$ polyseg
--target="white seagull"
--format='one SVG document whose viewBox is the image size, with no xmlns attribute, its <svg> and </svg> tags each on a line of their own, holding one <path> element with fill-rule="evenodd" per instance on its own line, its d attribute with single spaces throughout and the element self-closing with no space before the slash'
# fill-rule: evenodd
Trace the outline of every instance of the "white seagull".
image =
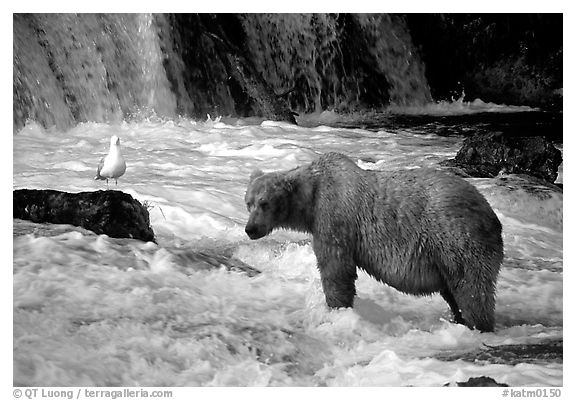
<svg viewBox="0 0 576 400">
<path fill-rule="evenodd" d="M 126 164 L 120 150 L 120 138 L 115 135 L 111 137 L 110 144 L 110 149 L 108 154 L 100 160 L 95 178 L 95 180 L 106 180 L 107 185 L 108 187 L 108 179 L 115 179 L 117 186 L 117 179 L 125 173 L 126 169 Z"/>
</svg>

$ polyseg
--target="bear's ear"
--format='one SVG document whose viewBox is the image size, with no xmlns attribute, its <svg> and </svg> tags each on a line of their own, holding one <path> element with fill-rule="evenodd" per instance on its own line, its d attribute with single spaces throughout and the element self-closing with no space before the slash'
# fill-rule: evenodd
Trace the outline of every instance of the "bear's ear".
<svg viewBox="0 0 576 400">
<path fill-rule="evenodd" d="M 258 169 L 252 172 L 250 176 L 250 182 L 251 182 L 255 179 L 265 174 L 264 173 L 264 172 Z"/>
</svg>

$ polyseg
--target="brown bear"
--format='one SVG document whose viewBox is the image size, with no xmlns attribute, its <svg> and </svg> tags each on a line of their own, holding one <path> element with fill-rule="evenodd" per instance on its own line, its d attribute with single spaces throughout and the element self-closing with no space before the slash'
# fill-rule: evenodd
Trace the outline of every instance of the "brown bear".
<svg viewBox="0 0 576 400">
<path fill-rule="evenodd" d="M 473 185 L 458 177 L 432 169 L 401 170 L 388 172 L 363 170 L 347 157 L 337 153 L 326 153 L 311 163 L 288 171 L 267 173 L 256 171 L 251 175 L 245 198 L 250 215 L 245 230 L 251 239 L 262 238 L 276 228 L 284 228 L 311 233 L 324 293 L 329 307 L 352 307 L 355 294 L 356 267 L 361 268 L 374 278 L 405 293 L 423 295 L 439 292 L 451 308 L 455 322 L 484 331 L 494 331 L 495 286 L 503 256 L 503 246 L 500 222 L 489 204 Z"/>
</svg>

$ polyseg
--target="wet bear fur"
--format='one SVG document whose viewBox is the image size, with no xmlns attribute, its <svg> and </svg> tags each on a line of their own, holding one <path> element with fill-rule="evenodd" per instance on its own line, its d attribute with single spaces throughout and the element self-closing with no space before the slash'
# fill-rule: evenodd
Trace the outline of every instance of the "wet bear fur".
<svg viewBox="0 0 576 400">
<path fill-rule="evenodd" d="M 245 198 L 250 215 L 245 230 L 251 239 L 257 239 L 269 234 L 274 228 L 284 228 L 311 233 L 324 293 L 329 307 L 352 307 L 355 294 L 356 267 L 360 268 L 376 279 L 408 294 L 425 295 L 439 292 L 449 305 L 457 322 L 482 331 L 494 331 L 495 287 L 503 257 L 503 247 L 500 222 L 485 198 L 468 182 L 450 174 L 430 169 L 401 170 L 389 172 L 363 170 L 347 157 L 337 153 L 327 153 L 310 164 L 287 171 L 267 173 L 256 171 L 251 175 Z"/>
</svg>

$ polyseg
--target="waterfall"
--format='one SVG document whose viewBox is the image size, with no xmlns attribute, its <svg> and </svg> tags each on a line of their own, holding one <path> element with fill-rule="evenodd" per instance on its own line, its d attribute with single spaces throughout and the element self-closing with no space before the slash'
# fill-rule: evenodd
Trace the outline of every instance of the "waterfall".
<svg viewBox="0 0 576 400">
<path fill-rule="evenodd" d="M 422 64 L 412 43 L 408 29 L 402 17 L 386 15 L 280 14 L 212 15 L 201 14 L 13 14 L 13 87 L 14 131 L 18 130 L 30 119 L 46 127 L 68 128 L 79 122 L 115 122 L 137 117 L 156 116 L 170 118 L 177 116 L 203 117 L 208 113 L 224 115 L 259 115 L 262 111 L 242 82 L 235 82 L 213 32 L 221 32 L 240 53 L 240 60 L 250 64 L 245 73 L 256 73 L 271 89 L 270 93 L 284 97 L 293 111 L 308 112 L 332 109 L 344 112 L 366 109 L 381 109 L 390 104 L 421 104 L 431 99 Z"/>
<path fill-rule="evenodd" d="M 260 71 L 279 93 L 293 87 L 298 88 L 290 95 L 293 104 L 303 104 L 305 111 L 320 111 L 329 107 L 348 111 L 355 106 L 377 106 L 388 103 L 402 106 L 407 105 L 422 104 L 431 101 L 431 96 L 424 72 L 424 67 L 415 50 L 405 23 L 401 17 L 381 14 L 356 15 L 308 14 L 250 14 L 243 16 L 243 25 L 248 37 L 248 47 Z"/>
<path fill-rule="evenodd" d="M 356 18 L 364 35 L 368 50 L 376 64 L 376 69 L 385 75 L 390 85 L 389 95 L 391 104 L 402 106 L 427 103 L 432 99 L 425 75 L 424 66 L 417 55 L 407 28 L 403 20 L 395 16 L 381 14 L 377 15 L 358 15 Z"/>
<path fill-rule="evenodd" d="M 14 127 L 20 126 L 28 119 L 33 119 L 45 126 L 55 125 L 63 130 L 78 122 L 92 121 L 105 122 L 116 122 L 137 113 L 156 113 L 162 116 L 173 117 L 176 113 L 176 100 L 163 65 L 164 56 L 161 51 L 155 25 L 151 15 L 130 14 L 115 15 L 105 14 L 76 14 L 22 15 L 14 14 Z"/>
<path fill-rule="evenodd" d="M 155 30 L 153 16 L 149 14 L 145 14 L 136 16 L 138 25 L 138 34 L 136 37 L 136 45 L 140 60 L 142 89 L 141 87 L 141 96 L 145 110 L 155 110 L 158 114 L 170 117 L 174 116 L 176 109 L 176 101 L 175 96 L 171 91 L 167 76 L 163 64 L 164 55 L 161 51 L 158 38 L 158 34 Z"/>
</svg>

